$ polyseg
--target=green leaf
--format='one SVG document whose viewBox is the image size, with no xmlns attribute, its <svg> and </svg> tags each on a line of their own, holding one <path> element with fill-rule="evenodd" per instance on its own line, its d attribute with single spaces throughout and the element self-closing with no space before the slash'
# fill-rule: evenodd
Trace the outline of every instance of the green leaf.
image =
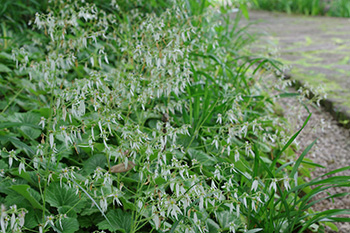
<svg viewBox="0 0 350 233">
<path fill-rule="evenodd" d="M 10 194 L 12 195 L 7 195 L 3 203 L 7 206 L 11 206 L 15 204 L 19 207 L 17 208 L 28 208 L 28 207 L 32 208 L 31 204 L 21 195 L 20 194 L 13 191 L 14 192 Z"/>
<path fill-rule="evenodd" d="M 106 166 L 107 161 L 105 155 L 101 154 L 95 154 L 83 163 L 83 172 L 87 175 L 88 175 L 94 172 L 97 167 L 105 168 Z"/>
<path fill-rule="evenodd" d="M 293 169 L 291 173 L 290 174 L 290 178 L 293 178 L 299 167 L 302 161 L 305 156 L 310 150 L 315 143 L 316 143 L 317 139 L 309 145 L 302 153 L 297 160 L 294 166 L 293 165 Z"/>
<path fill-rule="evenodd" d="M 205 166 L 212 166 L 216 164 L 217 162 L 217 160 L 209 155 L 202 151 L 196 150 L 192 148 L 191 147 L 188 151 L 188 152 L 191 157 L 191 159 L 195 159 L 201 164 Z"/>
<path fill-rule="evenodd" d="M 35 127 L 37 128 L 40 121 L 40 115 L 37 113 L 31 112 L 28 112 L 24 113 L 15 113 L 9 120 L 11 121 L 24 123 L 33 127 Z"/>
<path fill-rule="evenodd" d="M 0 73 L 7 73 L 11 72 L 11 69 L 6 66 L 5 65 L 0 63 Z"/>
<path fill-rule="evenodd" d="M 220 229 L 220 227 L 216 222 L 209 218 L 210 219 L 207 219 L 206 223 L 207 223 L 209 231 L 209 233 L 218 233 Z"/>
<path fill-rule="evenodd" d="M 246 232 L 247 233 L 252 233 L 259 232 L 263 230 L 262 228 L 255 228 L 257 229 L 252 229 Z"/>
<path fill-rule="evenodd" d="M 292 143 L 295 139 L 305 127 L 310 119 L 312 114 L 310 113 L 306 120 L 304 122 L 302 126 L 288 141 L 284 146 L 281 151 L 280 150 L 276 156 L 276 157 L 273 161 L 273 162 L 270 166 L 270 170 L 273 170 L 278 160 L 282 154 Z"/>
<path fill-rule="evenodd" d="M 131 202 L 124 197 L 122 196 L 119 198 L 123 205 L 123 209 L 126 210 L 130 210 L 134 211 L 136 210 L 135 206 L 133 202 Z"/>
<path fill-rule="evenodd" d="M 30 123 L 16 122 L 4 122 L 0 123 L 0 129 L 9 128 L 23 126 L 28 126 L 36 128 L 40 128 L 38 125 L 34 125 Z"/>
<path fill-rule="evenodd" d="M 35 128 L 38 128 L 38 124 L 40 121 L 40 115 L 36 113 L 31 112 L 27 112 L 25 113 L 15 113 L 14 116 L 12 116 L 11 120 L 25 124 L 25 126 L 21 126 L 20 128 L 22 136 L 25 136 L 33 140 L 34 140 L 40 136 L 41 132 L 41 130 Z"/>
<path fill-rule="evenodd" d="M 79 196 L 75 194 L 75 192 L 76 191 L 64 184 L 62 184 L 62 188 L 59 183 L 51 183 L 47 189 L 46 190 L 46 200 L 51 206 L 59 208 L 59 207 L 64 206 L 69 206 L 73 207 L 74 206 L 75 211 L 78 212 L 84 207 L 84 205 L 79 198 Z"/>
<path fill-rule="evenodd" d="M 236 214 L 232 213 L 231 213 L 228 211 L 223 211 L 218 213 L 217 214 L 217 218 L 221 227 L 224 228 L 229 228 L 229 224 L 232 222 L 236 223 L 234 224 L 236 225 L 240 225 L 241 222 L 239 218 L 237 218 Z"/>
<path fill-rule="evenodd" d="M 58 221 L 56 222 L 55 227 L 59 230 L 60 230 L 65 233 L 73 233 L 79 230 L 79 224 L 77 219 L 76 218 L 72 218 L 68 217 L 69 218 L 63 218 L 61 219 L 61 223 Z"/>
<path fill-rule="evenodd" d="M 99 223 L 99 222 L 103 221 L 103 217 L 99 213 L 95 214 L 91 214 L 84 216 L 79 216 L 78 220 L 81 228 L 87 228 L 91 226 L 96 225 L 95 223 Z M 97 211 L 98 213 L 98 210 Z"/>
<path fill-rule="evenodd" d="M 34 190 L 28 185 L 24 184 L 20 185 L 13 185 L 9 188 L 15 191 L 21 195 L 30 202 L 33 207 L 34 208 L 42 210 L 44 210 L 44 209 L 40 203 L 39 204 L 40 199 L 38 200 L 38 195 L 36 195 Z M 39 197 L 40 198 L 40 195 Z"/>
<path fill-rule="evenodd" d="M 74 207 L 68 206 L 62 206 L 58 208 L 58 212 L 61 214 L 68 216 L 66 217 L 77 218 L 77 214 L 74 209 Z"/>
<path fill-rule="evenodd" d="M 34 155 L 35 153 L 33 149 L 31 147 L 24 143 L 20 141 L 17 137 L 9 136 L 0 136 L 0 140 L 2 143 L 11 142 L 16 148 L 24 150 L 28 155 Z"/>
<path fill-rule="evenodd" d="M 239 7 L 239 8 L 244 16 L 245 18 L 249 20 L 249 13 L 246 5 L 245 4 L 241 4 Z"/>
<path fill-rule="evenodd" d="M 38 226 L 40 217 L 42 214 L 42 212 L 38 210 L 30 209 L 28 209 L 27 208 L 28 212 L 25 216 L 25 222 L 24 226 L 30 229 L 32 229 Z"/>
<path fill-rule="evenodd" d="M 96 225 L 102 230 L 119 231 L 121 231 L 126 233 L 130 232 L 132 224 L 132 218 L 130 213 L 126 212 L 124 212 L 120 209 L 115 209 L 117 210 L 110 210 L 106 215 L 109 220 L 111 224 L 111 225 L 105 220 Z"/>
<path fill-rule="evenodd" d="M 20 128 L 22 132 L 21 131 L 21 135 L 30 139 L 33 140 L 37 139 L 41 134 L 41 130 L 37 129 L 33 129 L 32 127 L 24 126 L 23 126 Z"/>
<path fill-rule="evenodd" d="M 6 163 L 2 160 L 0 160 L 0 168 L 5 170 L 4 171 L 5 173 L 8 169 L 8 164 Z"/>
</svg>

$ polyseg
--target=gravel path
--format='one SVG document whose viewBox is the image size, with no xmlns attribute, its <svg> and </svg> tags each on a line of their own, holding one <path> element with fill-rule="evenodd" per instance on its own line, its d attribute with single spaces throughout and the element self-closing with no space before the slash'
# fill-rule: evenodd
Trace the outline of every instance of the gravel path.
<svg viewBox="0 0 350 233">
<path fill-rule="evenodd" d="M 343 71 L 340 79 L 335 79 L 341 69 L 337 66 L 346 50 L 346 57 L 350 48 L 349 31 L 339 27 L 349 27 L 349 19 L 294 16 L 278 13 L 259 11 L 251 11 L 250 16 L 250 22 L 260 21 L 250 27 L 250 31 L 262 35 L 257 42 L 252 46 L 252 50 L 256 53 L 279 55 L 285 63 L 293 68 L 288 72 L 294 80 L 301 82 L 305 79 L 309 82 L 314 80 L 315 88 L 324 81 L 328 88 L 328 100 L 333 101 L 334 105 L 323 108 L 308 104 L 308 108 L 312 112 L 312 116 L 308 124 L 296 139 L 299 146 L 297 154 L 301 154 L 305 148 L 318 138 L 317 142 L 306 157 L 312 159 L 314 163 L 322 164 L 325 168 L 317 168 L 311 172 L 312 179 L 333 170 L 350 165 L 350 129 L 346 129 L 339 124 L 328 111 L 337 112 L 342 108 L 334 109 L 338 105 L 343 105 L 350 101 L 350 86 L 348 87 L 350 71 L 350 61 L 343 66 L 349 70 Z M 300 129 L 309 114 L 296 98 L 284 98 L 278 101 L 284 110 L 284 114 L 291 126 L 291 132 L 293 133 Z M 314 211 L 323 211 L 333 209 L 350 209 L 350 195 L 347 196 L 323 201 L 314 206 Z M 315 197 L 320 198 L 337 193 L 350 192 L 350 187 L 328 189 L 328 193 Z M 341 233 L 350 233 L 350 223 L 335 223 Z M 350 169 L 337 174 L 350 176 Z M 336 232 L 327 227 L 327 233 Z M 316 71 L 321 68 L 322 78 Z M 332 85 L 339 81 L 339 85 Z M 344 43 L 335 43 L 334 41 L 342 42 Z M 328 52 L 322 55 L 322 51 Z M 243 24 L 248 23 L 243 20 Z M 342 98 L 337 97 L 342 94 Z M 350 215 L 341 217 L 350 217 Z M 343 46 L 340 50 L 339 46 Z"/>
<path fill-rule="evenodd" d="M 302 79 L 314 79 L 316 87 L 323 81 L 328 85 L 328 97 L 330 101 L 337 99 L 331 107 L 324 108 L 308 104 L 308 108 L 312 112 L 312 116 L 308 124 L 296 139 L 299 148 L 296 154 L 301 154 L 305 148 L 318 138 L 317 142 L 306 157 L 312 159 L 314 163 L 322 164 L 325 168 L 317 168 L 311 172 L 312 179 L 333 170 L 350 165 L 350 129 L 346 129 L 340 125 L 328 111 L 333 112 L 340 110 L 334 107 L 338 104 L 343 105 L 350 101 L 350 86 L 348 87 L 350 71 L 350 61 L 343 66 L 349 70 L 344 71 L 339 85 L 333 85 L 337 72 L 341 69 L 335 66 L 342 58 L 344 51 L 350 51 L 349 31 L 339 27 L 349 27 L 349 19 L 333 18 L 324 18 L 297 16 L 292 16 L 280 13 L 275 13 L 260 11 L 251 11 L 250 16 L 250 22 L 260 21 L 250 27 L 250 31 L 263 36 L 251 47 L 255 54 L 260 53 L 274 56 L 279 55 L 285 63 L 293 68 L 288 72 L 293 79 L 303 83 Z M 291 132 L 293 133 L 300 129 L 309 114 L 296 98 L 285 98 L 278 101 L 284 110 L 284 114 L 291 126 Z M 350 209 L 350 195 L 347 196 L 323 201 L 314 206 L 314 211 L 323 211 L 333 209 Z M 315 197 L 320 198 L 337 193 L 350 192 L 350 187 L 328 189 L 328 193 Z M 350 223 L 335 223 L 341 233 L 350 233 Z M 327 72 L 322 70 L 323 80 L 316 72 L 306 73 L 327 67 Z M 338 173 L 338 175 L 350 176 L 350 170 Z M 327 233 L 336 232 L 327 227 Z M 345 98 L 332 98 L 340 94 Z M 339 45 L 333 41 L 345 42 Z M 328 54 L 319 54 L 324 50 Z M 303 71 L 298 70 L 303 64 Z M 244 26 L 248 21 L 242 20 Z M 299 71 L 305 75 L 298 75 Z M 343 46 L 340 50 L 337 46 Z M 339 91 L 335 86 L 340 87 Z M 350 215 L 341 217 L 350 217 Z"/>
<path fill-rule="evenodd" d="M 322 108 L 314 107 L 309 105 L 309 109 L 312 113 L 312 116 L 308 124 L 297 138 L 297 143 L 299 143 L 299 149 L 298 153 L 300 153 L 311 143 L 318 137 L 318 141 L 306 157 L 311 158 L 314 162 L 322 165 L 326 167 L 325 169 L 319 168 L 312 172 L 312 177 L 316 177 L 322 175 L 335 169 L 350 165 L 350 130 L 342 127 L 335 121 L 331 115 Z M 308 114 L 306 110 L 301 105 L 297 99 L 293 98 L 284 98 L 286 99 L 281 99 L 279 104 L 283 107 L 285 116 L 289 121 L 294 132 L 296 132 L 302 125 Z M 342 198 L 336 198 L 334 201 L 328 200 L 321 202 L 315 206 L 314 210 L 321 211 L 332 209 L 350 209 L 350 197 L 349 195 Z M 350 233 L 350 223 L 336 223 L 340 233 Z M 327 191 L 332 194 L 343 192 L 350 192 L 350 188 L 334 188 Z M 350 176 L 350 170 L 348 170 L 338 174 Z M 336 232 L 331 230 L 327 227 L 327 232 Z M 344 217 L 350 217 L 350 216 L 342 216 Z M 320 198 L 323 196 L 317 196 Z M 297 115 L 300 117 L 295 117 Z"/>
</svg>

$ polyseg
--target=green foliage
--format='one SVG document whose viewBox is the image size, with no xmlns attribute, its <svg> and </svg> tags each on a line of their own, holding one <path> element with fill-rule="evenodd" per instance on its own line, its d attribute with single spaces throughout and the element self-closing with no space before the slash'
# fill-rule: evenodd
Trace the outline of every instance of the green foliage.
<svg viewBox="0 0 350 233">
<path fill-rule="evenodd" d="M 325 15 L 339 17 L 350 17 L 350 2 L 347 0 L 335 0 L 331 1 L 321 0 L 250 0 L 251 3 L 255 8 L 260 9 L 274 11 L 280 11 L 290 13 L 295 13 L 309 15 Z"/>
<path fill-rule="evenodd" d="M 337 210 L 318 213 L 310 212 L 310 207 L 319 200 L 312 198 L 331 187 L 349 186 L 348 177 L 336 176 L 329 178 L 325 176 L 306 182 L 301 178 L 307 175 L 307 169 L 318 165 L 303 159 L 311 146 L 297 159 L 292 149 L 294 140 L 306 124 L 290 138 L 285 120 L 275 113 L 274 102 L 276 98 L 296 95 L 283 91 L 290 81 L 275 78 L 273 74 L 281 69 L 281 64 L 272 58 L 250 55 L 245 46 L 255 39 L 239 26 L 241 16 L 249 17 L 242 0 L 238 11 L 218 6 L 209 1 L 126 1 L 74 2 L 51 1 L 43 10 L 36 4 L 26 12 L 24 18 L 15 18 L 13 5 L 5 1 L 7 12 L 0 17 L 11 16 L 20 25 L 23 20 L 31 20 L 30 30 L 23 26 L 20 31 L 6 22 L 2 28 L 0 65 L 0 178 L 1 230 L 30 232 L 97 232 L 105 230 L 112 232 L 300 232 L 311 227 L 319 227 L 319 222 L 347 220 L 336 216 L 349 210 Z M 310 190 L 310 185 L 318 187 Z"/>
</svg>

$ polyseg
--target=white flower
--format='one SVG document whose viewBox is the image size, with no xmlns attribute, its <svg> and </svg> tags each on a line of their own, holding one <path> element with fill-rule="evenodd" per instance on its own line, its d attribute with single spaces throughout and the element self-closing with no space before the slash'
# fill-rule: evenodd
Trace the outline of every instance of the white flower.
<svg viewBox="0 0 350 233">
<path fill-rule="evenodd" d="M 235 157 L 234 155 L 235 161 L 236 163 L 239 159 L 240 154 L 237 148 L 235 151 Z"/>
<path fill-rule="evenodd" d="M 39 123 L 39 125 L 43 126 L 42 127 L 43 130 L 45 126 L 45 117 L 41 117 L 41 119 Z"/>
<path fill-rule="evenodd" d="M 235 226 L 234 222 L 230 222 L 229 225 L 229 231 L 233 233 L 237 232 L 235 230 Z"/>
<path fill-rule="evenodd" d="M 16 152 L 13 150 L 12 149 L 9 153 L 9 167 L 11 167 L 13 162 L 13 159 L 17 160 L 16 155 L 15 156 Z"/>
<path fill-rule="evenodd" d="M 289 177 L 285 177 L 283 180 L 283 182 L 284 186 L 287 191 L 291 189 L 290 184 L 289 185 L 290 178 Z"/>
<path fill-rule="evenodd" d="M 120 195 L 121 197 L 121 192 L 117 190 L 113 193 L 115 194 L 109 195 L 113 197 L 113 205 L 115 205 L 115 201 L 118 205 L 122 206 L 122 204 L 119 199 Z"/>
<path fill-rule="evenodd" d="M 252 184 L 251 191 L 252 189 L 255 193 L 258 187 L 258 181 L 259 180 L 255 179 Z"/>
<path fill-rule="evenodd" d="M 214 172 L 214 178 L 217 178 L 219 181 L 221 178 L 221 174 L 219 168 L 220 170 L 220 166 L 218 164 L 214 166 L 216 167 L 214 168 L 216 168 Z"/>
<path fill-rule="evenodd" d="M 257 207 L 258 203 L 256 203 L 257 200 L 254 196 L 252 199 L 252 208 L 256 213 L 257 211 Z"/>
<path fill-rule="evenodd" d="M 25 222 L 25 213 L 26 215 L 25 211 L 22 210 L 18 215 L 19 219 L 19 223 L 20 227 L 24 227 L 23 226 Z"/>
<path fill-rule="evenodd" d="M 44 225 L 44 229 L 45 228 L 47 224 L 51 224 L 49 225 L 54 226 L 53 219 L 54 221 L 54 216 L 51 215 L 46 217 L 46 221 Z"/>
<path fill-rule="evenodd" d="M 216 116 L 218 117 L 216 123 L 222 124 L 222 115 L 220 113 Z"/>
<path fill-rule="evenodd" d="M 24 163 L 22 160 L 19 165 L 19 174 L 21 174 L 22 169 L 25 173 L 26 172 Z"/>
<path fill-rule="evenodd" d="M 219 137 L 217 136 L 218 135 L 214 136 L 214 139 L 211 144 L 213 145 L 214 144 L 217 150 L 219 146 L 219 141 L 218 143 Z"/>
<path fill-rule="evenodd" d="M 153 214 L 152 219 L 153 219 L 156 229 L 158 230 L 160 226 L 160 220 L 158 214 L 154 213 Z"/>
<path fill-rule="evenodd" d="M 100 206 L 103 212 L 106 212 L 108 207 L 107 201 L 106 198 L 102 197 L 100 200 Z"/>
<path fill-rule="evenodd" d="M 167 207 L 168 211 L 167 209 L 167 215 L 171 214 L 171 216 L 176 218 L 178 220 L 177 214 L 180 213 L 181 215 L 181 211 L 180 209 L 176 204 L 175 200 L 173 199 L 169 199 L 171 200 L 167 201 L 168 206 Z"/>
<path fill-rule="evenodd" d="M 269 189 L 270 191 L 272 187 L 276 193 L 277 187 L 276 185 L 277 179 L 272 179 L 272 181 L 269 187 Z"/>
<path fill-rule="evenodd" d="M 50 134 L 49 133 L 49 138 L 50 148 L 52 149 L 54 145 L 54 136 L 52 132 L 52 130 Z"/>
<path fill-rule="evenodd" d="M 243 194 L 243 203 L 246 208 L 248 208 L 247 204 L 247 200 L 246 199 L 247 195 L 245 194 Z"/>
</svg>

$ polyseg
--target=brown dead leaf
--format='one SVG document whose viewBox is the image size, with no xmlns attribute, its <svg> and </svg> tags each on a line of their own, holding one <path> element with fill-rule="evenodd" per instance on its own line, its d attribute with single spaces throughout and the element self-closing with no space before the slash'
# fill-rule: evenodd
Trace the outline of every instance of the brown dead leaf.
<svg viewBox="0 0 350 233">
<path fill-rule="evenodd" d="M 132 168 L 136 166 L 136 164 L 131 161 L 129 161 L 127 166 L 126 168 L 125 163 L 121 163 L 113 166 L 110 168 L 110 172 L 113 173 L 121 173 L 126 172 L 132 169 Z"/>
</svg>

